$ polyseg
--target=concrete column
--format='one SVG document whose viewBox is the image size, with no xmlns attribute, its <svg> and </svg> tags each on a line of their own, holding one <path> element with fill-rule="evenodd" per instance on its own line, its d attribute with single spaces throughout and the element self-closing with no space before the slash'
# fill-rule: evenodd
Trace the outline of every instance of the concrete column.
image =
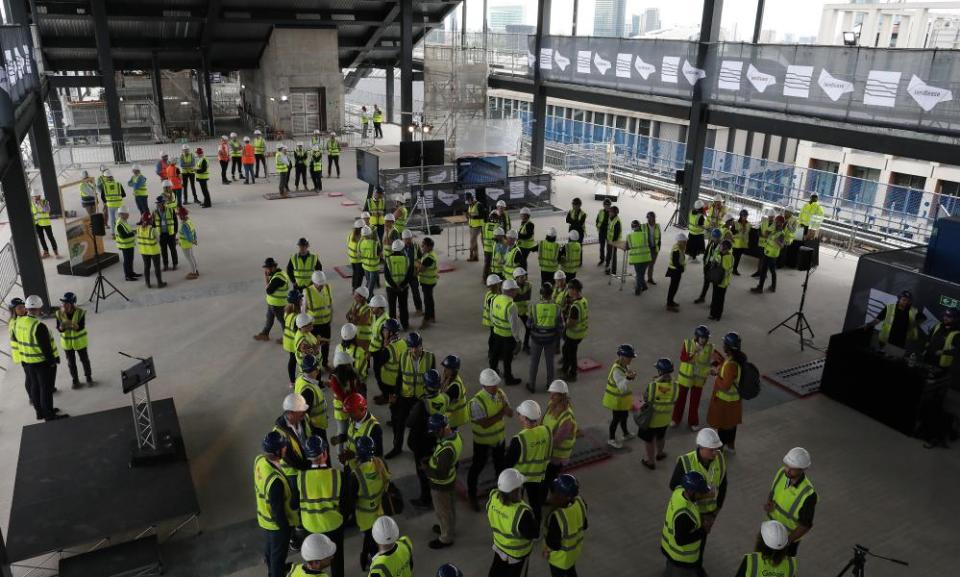
<svg viewBox="0 0 960 577">
<path fill-rule="evenodd" d="M 571 35 L 575 37 L 577 34 L 577 26 L 579 7 L 579 0 L 573 0 L 572 29 Z"/>
<path fill-rule="evenodd" d="M 386 123 L 394 123 L 394 117 L 395 85 L 395 71 L 394 67 L 387 67 L 385 70 L 385 80 L 386 84 L 385 97 L 385 119 Z"/>
<path fill-rule="evenodd" d="M 59 216 L 63 213 L 57 178 L 57 174 L 50 137 L 42 102 L 39 102 L 31 128 L 30 137 L 34 147 L 35 165 L 40 174 L 40 182 L 45 197 L 50 205 L 51 215 Z"/>
<path fill-rule="evenodd" d="M 544 36 L 549 34 L 551 11 L 551 0 L 538 0 L 537 29 L 535 35 L 535 55 L 537 59 L 534 72 L 534 99 L 532 108 L 533 120 L 533 127 L 531 141 L 531 167 L 535 170 L 543 170 L 545 155 L 545 128 L 546 106 L 547 97 L 543 85 L 542 71 L 539 60 Z"/>
<path fill-rule="evenodd" d="M 205 95 L 205 102 L 206 112 L 205 116 L 207 123 L 208 134 L 212 138 L 215 132 L 212 98 L 212 90 L 208 63 L 208 59 L 205 53 L 202 56 L 202 66 L 201 71 L 202 77 L 202 85 L 198 86 L 199 91 Z"/>
<path fill-rule="evenodd" d="M 401 141 L 410 141 L 413 136 L 408 129 L 413 123 L 412 109 L 413 105 L 413 0 L 400 0 L 401 40 L 400 66 L 401 70 L 401 124 Z"/>
<path fill-rule="evenodd" d="M 63 111 L 59 91 L 53 88 L 48 91 L 48 101 L 53 117 L 55 133 L 54 134 L 54 143 L 59 146 L 64 144 L 65 140 L 65 128 L 63 124 Z"/>
<path fill-rule="evenodd" d="M 153 51 L 152 56 L 152 69 L 151 76 L 154 100 L 157 106 L 161 129 L 162 134 L 166 135 L 166 121 L 165 106 L 163 97 L 162 82 L 162 77 L 158 62 L 157 53 Z"/>
<path fill-rule="evenodd" d="M 704 152 L 708 126 L 706 117 L 707 107 L 704 97 L 705 81 L 701 80 L 694 85 L 692 97 L 685 152 L 683 189 L 678 210 L 678 221 L 681 228 L 686 226 L 691 208 L 698 198 L 702 174 Z M 702 17 L 696 59 L 696 68 L 706 69 L 709 45 L 718 41 L 720 28 L 723 0 L 704 0 Z"/>
<path fill-rule="evenodd" d="M 99 66 L 103 78 L 104 92 L 104 98 L 106 102 L 109 126 L 115 162 L 120 163 L 126 162 L 117 88 L 108 29 L 105 0 L 91 0 L 91 10 L 94 20 L 94 28 Z"/>
</svg>

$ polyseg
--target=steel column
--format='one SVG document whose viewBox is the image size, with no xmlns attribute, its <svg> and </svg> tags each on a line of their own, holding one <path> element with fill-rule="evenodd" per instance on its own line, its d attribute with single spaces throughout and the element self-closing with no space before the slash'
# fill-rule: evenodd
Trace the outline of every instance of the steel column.
<svg viewBox="0 0 960 577">
<path fill-rule="evenodd" d="M 63 145 L 65 141 L 65 128 L 63 122 L 63 114 L 62 103 L 60 97 L 59 90 L 51 86 L 48 93 L 48 102 L 53 116 L 54 128 L 54 143 L 59 146 Z"/>
<path fill-rule="evenodd" d="M 115 162 L 120 163 L 126 162 L 117 87 L 107 23 L 107 16 L 105 0 L 91 0 L 91 10 L 94 21 L 94 29 L 97 48 L 97 54 L 100 71 L 103 77 L 104 97 L 106 103 L 110 133 Z"/>
<path fill-rule="evenodd" d="M 549 34 L 551 6 L 551 0 L 538 0 L 538 6 L 537 27 L 535 35 L 535 53 L 536 60 L 534 74 L 534 85 L 533 89 L 534 97 L 532 109 L 533 117 L 533 127 L 531 143 L 531 167 L 535 170 L 542 170 L 544 165 L 545 147 L 545 122 L 547 97 L 544 88 L 540 60 L 541 50 L 544 36 Z"/>
<path fill-rule="evenodd" d="M 413 123 L 412 109 L 413 105 L 413 0 L 400 0 L 401 17 L 401 50 L 400 57 L 401 79 L 401 124 L 401 141 L 412 141 L 412 133 L 408 130 Z"/>
<path fill-rule="evenodd" d="M 40 182 L 44 195 L 50 206 L 51 215 L 60 216 L 63 212 L 57 177 L 57 172 L 53 156 L 53 152 L 45 114 L 41 103 L 34 117 L 31 128 L 30 137 L 34 147 L 35 165 L 39 172 Z"/>
<path fill-rule="evenodd" d="M 755 23 L 752 40 L 753 44 L 759 44 L 764 15 L 765 4 L 765 0 L 757 0 Z"/>
<path fill-rule="evenodd" d="M 571 36 L 577 36 L 577 24 L 579 9 L 579 0 L 573 0 L 573 12 L 572 29 Z"/>
<path fill-rule="evenodd" d="M 154 99 L 157 105 L 161 129 L 161 133 L 166 135 L 166 121 L 165 106 L 163 97 L 162 82 L 162 77 L 156 52 L 152 52 L 152 78 L 153 92 Z"/>
<path fill-rule="evenodd" d="M 385 69 L 385 81 L 386 85 L 385 92 L 385 117 L 386 123 L 394 123 L 395 81 L 395 68 L 391 66 Z"/>
<path fill-rule="evenodd" d="M 685 151 L 683 190 L 678 207 L 679 226 L 686 227 L 691 208 L 698 198 L 701 180 L 703 160 L 708 127 L 707 116 L 707 104 L 704 97 L 705 81 L 701 80 L 694 85 L 692 96 Z M 706 69 L 709 45 L 718 41 L 723 0 L 704 0 L 702 18 L 696 58 L 696 68 Z"/>
<path fill-rule="evenodd" d="M 198 89 L 201 93 L 205 93 L 205 100 L 207 127 L 209 136 L 213 139 L 215 131 L 212 97 L 213 99 L 207 55 L 204 53 L 202 57 L 202 66 L 201 70 L 202 76 L 202 86 L 198 84 Z"/>
</svg>

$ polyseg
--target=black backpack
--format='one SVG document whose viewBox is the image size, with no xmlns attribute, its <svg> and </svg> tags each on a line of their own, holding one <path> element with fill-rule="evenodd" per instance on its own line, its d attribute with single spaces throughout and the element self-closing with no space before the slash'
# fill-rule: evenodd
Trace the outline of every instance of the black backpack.
<svg viewBox="0 0 960 577">
<path fill-rule="evenodd" d="M 755 398 L 759 395 L 761 387 L 760 376 L 760 372 L 753 363 L 748 362 L 743 365 L 741 372 L 741 376 L 738 388 L 741 399 L 746 400 L 750 400 Z"/>
</svg>

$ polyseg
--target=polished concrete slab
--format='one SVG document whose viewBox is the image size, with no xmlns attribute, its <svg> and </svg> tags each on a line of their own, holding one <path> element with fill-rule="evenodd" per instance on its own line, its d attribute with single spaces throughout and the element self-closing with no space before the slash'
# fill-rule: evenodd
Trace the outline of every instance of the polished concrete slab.
<svg viewBox="0 0 960 577">
<path fill-rule="evenodd" d="M 79 414 L 129 404 L 119 386 L 119 372 L 131 362 L 116 352 L 155 357 L 159 377 L 153 385 L 154 397 L 175 397 L 201 507 L 203 536 L 182 536 L 166 546 L 168 575 L 264 575 L 259 559 L 262 544 L 254 526 L 251 462 L 287 391 L 286 358 L 279 345 L 251 340 L 264 321 L 262 260 L 270 255 L 285 263 L 300 235 L 309 238 L 327 270 L 346 262 L 344 238 L 360 207 L 343 207 L 340 198 L 327 196 L 269 201 L 262 194 L 275 190 L 276 177 L 269 183 L 220 185 L 212 181 L 213 208 L 193 210 L 199 235 L 200 279 L 185 280 L 183 267 L 164 276 L 171 286 L 161 290 L 123 281 L 119 265 L 104 272 L 131 300 L 112 297 L 101 304 L 101 313 L 88 315 L 96 388 L 71 391 L 65 365 L 60 368 L 58 407 Z M 762 515 L 762 503 L 783 453 L 794 445 L 808 446 L 814 457 L 811 475 L 821 495 L 816 526 L 799 552 L 805 575 L 830 575 L 840 571 L 854 542 L 913 562 L 915 574 L 946 573 L 955 564 L 956 519 L 960 509 L 941 485 L 956 477 L 960 464 L 956 451 L 925 451 L 918 443 L 822 397 L 798 401 L 788 393 L 768 385 L 757 399 L 747 403 L 736 456 L 731 459 L 729 501 L 707 546 L 706 565 L 712 575 L 733 575 L 741 554 L 750 551 Z M 635 364 L 643 382 L 658 356 L 678 357 L 681 342 L 699 323 L 709 324 L 716 338 L 733 329 L 742 334 L 745 351 L 763 372 L 785 368 L 822 355 L 812 348 L 800 353 L 797 336 L 783 329 L 768 336 L 767 331 L 799 307 L 802 273 L 784 271 L 776 294 L 751 295 L 749 276 L 734 278 L 722 322 L 709 323 L 707 307 L 691 303 L 701 288 L 699 267 L 693 264 L 679 289 L 680 314 L 665 312 L 665 259 L 656 265 L 657 286 L 640 296 L 609 282 L 596 265 L 596 247 L 586 247 L 582 278 L 590 305 L 591 330 L 580 352 L 605 364 L 570 386 L 580 425 L 605 430 L 610 415 L 600 404 L 606 371 L 620 342 L 632 343 L 640 354 Z M 670 470 L 647 471 L 639 465 L 640 442 L 631 440 L 620 455 L 578 473 L 592 515 L 580 575 L 657 575 L 662 570 L 658 544 Z M 438 323 L 422 333 L 427 347 L 439 355 L 460 354 L 468 387 L 475 392 L 477 376 L 486 363 L 486 333 L 479 328 L 482 291 L 480 265 L 459 260 L 437 288 Z M 429 575 L 443 561 L 459 562 L 468 575 L 485 575 L 490 557 L 490 537 L 485 517 L 460 508 L 457 546 L 439 553 L 429 550 L 431 515 L 399 521 L 416 545 L 417 574 Z M 856 263 L 854 256 L 825 251 L 811 280 L 806 311 L 821 348 L 841 326 Z M 15 462 L 22 426 L 32 422 L 19 368 L 6 373 L 0 392 L 0 454 L 7 463 Z M 574 195 L 583 198 L 591 223 L 599 204 L 592 200 L 596 184 L 571 175 L 558 175 L 556 204 L 565 209 Z M 367 186 L 353 178 L 353 154 L 348 150 L 341 162 L 343 179 L 324 179 L 324 191 L 361 201 Z M 652 209 L 666 223 L 674 208 L 656 197 L 624 195 L 619 202 L 625 223 Z M 52 297 L 70 289 L 86 299 L 94 279 L 56 275 L 54 261 L 45 261 Z M 337 325 L 349 306 L 350 282 L 330 273 Z M 0 468 L 0 520 L 5 528 L 12 496 L 13 467 Z M 693 433 L 677 428 L 668 434 L 667 450 L 672 457 L 692 447 Z M 549 225 L 565 231 L 562 213 L 535 217 L 538 239 Z M 532 397 L 545 404 L 547 395 L 513 387 L 507 391 L 513 403 Z M 408 455 L 390 462 L 396 476 L 413 475 L 413 460 Z M 357 574 L 358 538 L 346 539 L 349 574 Z M 870 561 L 870 576 L 903 575 L 903 569 Z M 513 365 L 518 375 L 525 375 L 528 356 L 521 354 Z M 529 575 L 548 575 L 545 563 L 537 558 Z M 380 166 L 396 165 L 397 154 L 387 152 Z M 126 181 L 128 168 L 114 167 L 115 174 Z M 747 258 L 744 269 L 751 270 L 756 261 Z M 665 246 L 677 231 L 665 232 Z M 78 198 L 66 202 L 79 209 Z M 54 230 L 63 239 L 61 223 Z"/>
</svg>

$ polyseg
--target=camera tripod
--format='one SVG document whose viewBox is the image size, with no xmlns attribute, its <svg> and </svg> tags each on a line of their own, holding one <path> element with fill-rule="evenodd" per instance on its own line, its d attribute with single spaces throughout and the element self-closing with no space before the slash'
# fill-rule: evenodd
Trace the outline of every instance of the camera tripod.
<svg viewBox="0 0 960 577">
<path fill-rule="evenodd" d="M 801 351 L 804 351 L 805 343 L 804 333 L 809 331 L 810 339 L 814 338 L 814 332 L 804 313 L 804 309 L 810 275 L 811 268 L 806 269 L 804 281 L 802 287 L 802 293 L 799 310 L 769 330 L 767 334 L 771 334 L 776 330 L 781 327 L 789 329 L 799 335 Z"/>
<path fill-rule="evenodd" d="M 882 556 L 872 553 L 867 548 L 855 543 L 854 550 L 854 556 L 836 577 L 841 577 L 851 570 L 853 577 L 865 577 L 865 567 L 867 555 L 880 559 L 905 566 L 909 566 L 908 562 L 892 558 Z"/>
<path fill-rule="evenodd" d="M 122 297 L 125 300 L 129 302 L 129 298 L 110 281 L 102 275 L 102 266 L 98 250 L 96 236 L 91 232 L 95 257 L 97 277 L 90 295 L 88 302 L 93 302 L 96 298 L 95 309 L 95 313 L 98 313 L 99 304 L 101 300 L 105 300 L 111 295 L 115 293 Z M 112 290 L 108 293 L 105 286 L 108 285 Z"/>
</svg>

